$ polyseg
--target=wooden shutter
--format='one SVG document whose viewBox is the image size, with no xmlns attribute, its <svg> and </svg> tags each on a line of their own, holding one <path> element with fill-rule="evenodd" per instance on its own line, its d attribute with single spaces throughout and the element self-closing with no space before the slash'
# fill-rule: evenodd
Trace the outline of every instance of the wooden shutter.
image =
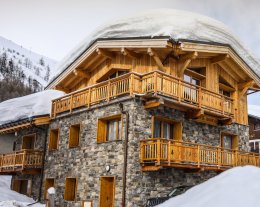
<svg viewBox="0 0 260 207">
<path fill-rule="evenodd" d="M 21 180 L 13 180 L 12 186 L 12 190 L 18 192 L 19 194 L 20 190 Z"/>
<path fill-rule="evenodd" d="M 59 133 L 59 129 L 51 129 L 50 133 L 49 144 L 49 149 L 54 150 L 58 148 Z"/>
<path fill-rule="evenodd" d="M 98 143 L 106 141 L 106 137 L 107 125 L 105 120 L 103 120 L 99 119 L 98 122 L 97 137 L 97 141 Z"/>
<path fill-rule="evenodd" d="M 79 145 L 79 141 L 80 129 L 80 125 L 74 125 L 70 127 L 70 132 L 69 143 L 69 147 L 75 147 Z"/>
<path fill-rule="evenodd" d="M 31 135 L 27 135 L 23 137 L 22 149 L 34 149 L 35 139 L 35 134 Z"/>
<path fill-rule="evenodd" d="M 47 198 L 47 191 L 50 187 L 54 187 L 54 179 L 52 178 L 46 178 L 45 183 L 44 200 L 45 199 Z"/>
<path fill-rule="evenodd" d="M 174 140 L 178 141 L 182 141 L 182 127 L 183 129 L 182 124 L 181 122 L 176 122 L 174 125 Z"/>
</svg>

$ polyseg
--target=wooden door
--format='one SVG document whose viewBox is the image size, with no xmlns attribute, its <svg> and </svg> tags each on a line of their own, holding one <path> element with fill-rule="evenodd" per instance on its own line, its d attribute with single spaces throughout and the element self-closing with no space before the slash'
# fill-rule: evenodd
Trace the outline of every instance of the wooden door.
<svg viewBox="0 0 260 207">
<path fill-rule="evenodd" d="M 114 189 L 115 183 L 114 177 L 101 177 L 100 182 L 100 207 L 114 207 Z"/>
</svg>

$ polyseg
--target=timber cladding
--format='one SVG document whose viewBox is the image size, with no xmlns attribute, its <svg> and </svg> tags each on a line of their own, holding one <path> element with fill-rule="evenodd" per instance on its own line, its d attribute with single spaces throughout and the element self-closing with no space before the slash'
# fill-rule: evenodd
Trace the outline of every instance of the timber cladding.
<svg viewBox="0 0 260 207">
<path fill-rule="evenodd" d="M 102 193 L 101 188 L 101 177 L 114 177 L 114 206 L 120 206 L 122 198 L 122 175 L 124 151 L 123 143 L 125 139 L 124 135 L 125 129 L 125 115 L 121 113 L 118 103 L 108 105 L 99 107 L 68 116 L 58 118 L 51 123 L 50 128 L 56 129 L 60 128 L 60 141 L 58 150 L 51 151 L 47 151 L 45 163 L 45 169 L 44 174 L 45 178 L 54 178 L 57 195 L 56 201 L 60 206 L 75 207 L 81 206 L 83 200 L 91 200 L 93 207 L 98 207 Z M 238 135 L 238 146 L 240 150 L 247 150 L 248 136 L 248 127 L 243 125 L 235 124 L 228 126 L 217 126 L 199 123 L 194 120 L 186 118 L 184 112 L 166 107 L 160 107 L 148 110 L 144 108 L 142 101 L 137 97 L 133 99 L 122 101 L 124 110 L 129 111 L 128 149 L 127 192 L 126 190 L 127 206 L 143 206 L 148 197 L 163 196 L 170 192 L 173 187 L 189 184 L 192 185 L 199 183 L 215 175 L 214 171 L 191 172 L 178 168 L 167 169 L 151 172 L 142 172 L 142 167 L 140 164 L 140 140 L 153 137 L 154 120 L 157 116 L 161 120 L 175 124 L 179 124 L 180 132 L 176 126 L 178 134 L 177 138 L 181 137 L 184 142 L 188 142 L 204 144 L 215 146 L 221 146 L 221 132 Z M 107 142 L 98 142 L 97 137 L 99 120 L 107 121 L 113 119 L 121 120 L 122 124 L 121 131 L 122 135 L 121 139 Z M 77 178 L 77 188 L 75 200 L 71 201 L 64 199 L 67 178 Z M 80 143 L 79 147 L 69 148 L 68 144 L 70 135 L 70 126 L 80 124 Z M 116 123 L 113 129 L 116 129 Z"/>
</svg>

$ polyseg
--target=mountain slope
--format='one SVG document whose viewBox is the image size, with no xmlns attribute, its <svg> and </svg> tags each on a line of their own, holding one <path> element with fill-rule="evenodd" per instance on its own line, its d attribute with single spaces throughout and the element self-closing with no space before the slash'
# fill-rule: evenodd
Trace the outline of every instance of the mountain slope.
<svg viewBox="0 0 260 207">
<path fill-rule="evenodd" d="M 31 81 L 36 80 L 40 85 L 42 89 L 47 83 L 51 77 L 52 76 L 52 72 L 56 64 L 56 61 L 47 57 L 41 55 L 31 51 L 15 43 L 0 36 L 0 56 L 4 54 L 5 53 L 7 57 L 7 61 L 8 61 L 12 60 L 15 65 L 20 69 L 22 70 L 25 76 L 24 83 L 28 85 L 28 81 Z M 3 73 L 0 72 L 0 79 L 3 79 Z M 49 75 L 47 74 L 50 73 Z"/>
</svg>

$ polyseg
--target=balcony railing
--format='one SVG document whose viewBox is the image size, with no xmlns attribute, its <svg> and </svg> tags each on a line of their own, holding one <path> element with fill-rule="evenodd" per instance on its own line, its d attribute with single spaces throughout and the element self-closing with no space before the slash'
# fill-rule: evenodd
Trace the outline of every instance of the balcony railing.
<svg viewBox="0 0 260 207">
<path fill-rule="evenodd" d="M 0 155 L 0 174 L 3 173 L 9 173 L 22 172 L 28 170 L 37 170 L 41 169 L 43 162 L 42 164 L 43 153 L 42 151 L 34 150 L 20 150 L 22 151 L 18 151 L 11 153 Z"/>
<path fill-rule="evenodd" d="M 142 75 L 134 73 L 130 73 L 83 89 L 69 94 L 63 97 L 53 100 L 51 117 L 54 117 L 58 114 L 65 112 L 71 112 L 75 109 L 81 107 L 89 107 L 95 104 L 106 101 L 108 102 L 113 99 L 125 95 L 154 93 L 166 96 L 179 103 L 188 106 L 194 106 L 199 109 L 201 108 L 208 109 L 211 111 L 228 116 L 233 116 L 233 99 L 206 89 L 200 86 L 194 85 L 172 76 L 158 71 L 153 72 Z"/>
<path fill-rule="evenodd" d="M 193 168 L 199 168 L 217 170 L 224 170 L 232 167 L 239 166 L 249 165 L 260 166 L 260 154 L 246 152 L 235 150 L 226 149 L 219 147 L 192 143 L 186 142 L 182 142 L 157 138 L 159 139 L 149 139 L 141 140 L 140 161 L 143 167 L 143 170 L 154 170 L 159 169 L 162 167 L 170 167 Z"/>
</svg>

